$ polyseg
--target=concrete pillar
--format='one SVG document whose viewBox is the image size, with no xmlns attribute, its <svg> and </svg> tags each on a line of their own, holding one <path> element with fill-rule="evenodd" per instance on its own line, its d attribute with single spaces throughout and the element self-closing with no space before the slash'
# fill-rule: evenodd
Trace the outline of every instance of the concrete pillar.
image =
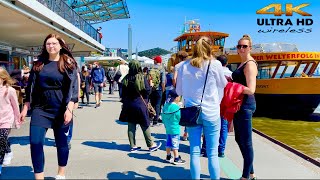
<svg viewBox="0 0 320 180">
<path fill-rule="evenodd" d="M 131 24 L 129 24 L 128 29 L 128 60 L 131 60 L 132 58 L 132 33 Z"/>
</svg>

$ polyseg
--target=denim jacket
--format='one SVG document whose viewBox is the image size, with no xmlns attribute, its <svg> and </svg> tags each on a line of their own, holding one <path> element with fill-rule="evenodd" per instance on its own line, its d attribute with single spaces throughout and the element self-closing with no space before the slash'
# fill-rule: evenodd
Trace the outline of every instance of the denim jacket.
<svg viewBox="0 0 320 180">
<path fill-rule="evenodd" d="M 65 103 L 67 104 L 71 101 L 75 103 L 79 102 L 78 101 L 79 86 L 78 85 L 78 78 L 77 73 L 78 73 L 76 68 L 73 69 L 75 70 L 66 70 L 65 72 L 71 83 L 66 85 L 69 85 L 68 89 L 69 89 L 68 93 L 68 97 L 66 99 Z M 38 72 L 36 72 L 32 69 L 30 73 L 30 74 L 27 87 L 25 93 L 26 91 L 26 98 L 25 102 L 30 102 L 30 106 L 32 107 L 33 95 L 34 90 L 36 81 L 36 79 Z"/>
</svg>

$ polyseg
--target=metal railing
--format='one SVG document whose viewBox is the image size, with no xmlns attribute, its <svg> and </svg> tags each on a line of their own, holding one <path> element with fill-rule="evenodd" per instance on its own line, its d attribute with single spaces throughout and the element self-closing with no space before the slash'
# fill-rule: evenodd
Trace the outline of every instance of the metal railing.
<svg viewBox="0 0 320 180">
<path fill-rule="evenodd" d="M 101 43 L 101 39 L 96 29 L 75 11 L 63 0 L 36 0 L 39 2 L 69 22 L 81 30 L 100 43 Z"/>
</svg>

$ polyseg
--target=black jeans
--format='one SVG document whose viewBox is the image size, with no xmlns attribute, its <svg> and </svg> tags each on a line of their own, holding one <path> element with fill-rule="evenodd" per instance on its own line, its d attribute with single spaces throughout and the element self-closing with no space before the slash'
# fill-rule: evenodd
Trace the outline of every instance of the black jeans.
<svg viewBox="0 0 320 180">
<path fill-rule="evenodd" d="M 162 90 L 155 90 L 151 92 L 150 97 L 151 104 L 154 108 L 156 112 L 156 115 L 153 120 L 153 124 L 157 124 L 159 119 L 161 105 L 162 95 Z"/>
<path fill-rule="evenodd" d="M 242 105 L 239 111 L 235 114 L 233 122 L 234 124 L 235 139 L 239 147 L 242 154 L 244 160 L 242 177 L 245 178 L 249 178 L 249 175 L 254 173 L 253 163 L 254 155 L 252 140 L 252 116 L 256 108 L 256 106 L 255 102 L 251 102 L 253 103 L 247 103 Z"/>
<path fill-rule="evenodd" d="M 113 94 L 114 93 L 115 85 L 116 82 L 114 81 L 109 81 L 109 94 Z"/>
</svg>

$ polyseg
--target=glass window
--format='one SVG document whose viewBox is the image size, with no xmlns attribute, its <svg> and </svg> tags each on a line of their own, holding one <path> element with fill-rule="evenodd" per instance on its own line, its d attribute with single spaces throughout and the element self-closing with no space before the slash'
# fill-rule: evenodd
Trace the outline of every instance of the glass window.
<svg viewBox="0 0 320 180">
<path fill-rule="evenodd" d="M 306 63 L 302 63 L 294 76 L 295 77 L 300 77 L 303 71 L 307 64 Z M 308 68 L 313 65 L 311 63 Z"/>
<path fill-rule="evenodd" d="M 256 78 L 261 79 L 270 79 L 271 77 L 271 67 L 259 67 L 258 70 L 258 77 Z"/>
</svg>

